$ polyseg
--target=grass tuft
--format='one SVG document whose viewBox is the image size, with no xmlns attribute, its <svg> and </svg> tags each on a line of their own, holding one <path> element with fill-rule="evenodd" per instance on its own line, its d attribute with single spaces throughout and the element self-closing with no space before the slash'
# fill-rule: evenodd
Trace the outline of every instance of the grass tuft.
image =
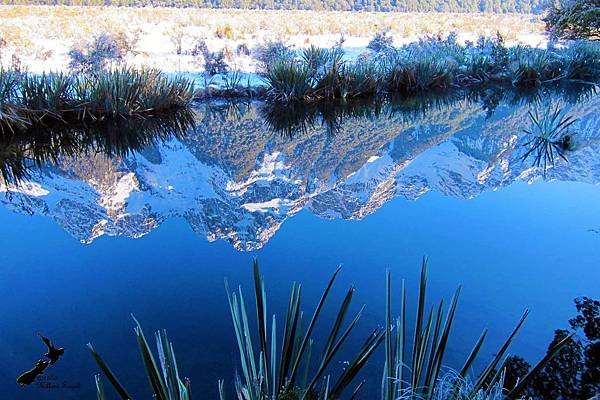
<svg viewBox="0 0 600 400">
<path fill-rule="evenodd" d="M 266 72 L 268 100 L 285 104 L 293 102 L 309 103 L 396 93 L 414 94 L 431 91 L 477 86 L 482 87 L 495 85 L 512 86 L 525 89 L 560 81 L 583 81 L 594 84 L 600 80 L 600 44 L 591 42 L 574 42 L 563 48 L 538 49 L 525 46 L 506 48 L 502 36 L 492 39 L 480 39 L 477 44 L 458 45 L 454 34 L 445 39 L 436 37 L 426 38 L 399 48 L 391 48 L 382 53 L 375 52 L 352 61 L 345 59 L 341 48 L 323 49 L 312 46 L 303 52 L 302 57 L 295 59 L 286 59 L 271 65 Z"/>
<path fill-rule="evenodd" d="M 59 73 L 36 75 L 0 70 L 0 133 L 12 133 L 56 122 L 92 122 L 112 118 L 147 117 L 187 107 L 191 102 L 194 96 L 193 84 L 187 79 L 180 77 L 169 78 L 156 69 L 138 70 L 128 68 L 122 68 L 90 75 L 70 75 Z"/>
</svg>

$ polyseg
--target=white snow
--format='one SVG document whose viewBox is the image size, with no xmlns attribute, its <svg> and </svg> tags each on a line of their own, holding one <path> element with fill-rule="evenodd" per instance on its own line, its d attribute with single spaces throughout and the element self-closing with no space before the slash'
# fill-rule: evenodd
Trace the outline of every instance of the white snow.
<svg viewBox="0 0 600 400">
<path fill-rule="evenodd" d="M 279 209 L 283 207 L 288 207 L 293 205 L 293 202 L 284 199 L 276 198 L 265 202 L 257 203 L 247 203 L 240 205 L 245 209 L 251 212 L 265 212 L 271 209 Z"/>
<path fill-rule="evenodd" d="M 15 192 L 24 194 L 29 196 L 36 197 L 40 197 L 47 196 L 50 192 L 46 189 L 42 187 L 39 183 L 35 182 L 27 181 L 22 183 L 17 186 L 11 184 L 7 185 L 0 179 L 0 192 Z"/>
</svg>

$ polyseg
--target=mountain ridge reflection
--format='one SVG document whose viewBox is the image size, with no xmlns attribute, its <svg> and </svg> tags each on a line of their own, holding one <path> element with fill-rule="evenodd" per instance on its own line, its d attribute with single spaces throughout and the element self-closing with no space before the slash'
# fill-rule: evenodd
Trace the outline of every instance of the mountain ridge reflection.
<svg viewBox="0 0 600 400">
<path fill-rule="evenodd" d="M 0 145 L 0 170 L 5 181 L 0 186 L 4 206 L 18 213 L 48 216 L 79 240 L 88 244 L 101 235 L 139 237 L 149 233 L 168 218 L 183 217 L 195 231 L 210 240 L 225 239 L 240 251 L 261 248 L 287 219 L 304 208 L 323 218 L 359 219 L 372 213 L 396 195 L 414 201 L 431 190 L 456 198 L 472 198 L 520 180 L 553 179 L 594 183 L 600 182 L 600 146 L 597 139 L 600 117 L 597 112 L 600 100 L 595 87 L 583 85 L 576 88 L 560 86 L 525 92 L 508 92 L 497 89 L 454 91 L 416 98 L 383 98 L 318 106 L 280 108 L 258 102 L 241 103 L 211 102 L 198 104 L 189 114 L 105 127 L 54 129 L 24 137 L 5 138 Z M 578 131 L 568 162 L 561 160 L 544 170 L 523 162 L 527 142 L 528 110 L 555 104 L 574 117 L 573 129 Z"/>
</svg>

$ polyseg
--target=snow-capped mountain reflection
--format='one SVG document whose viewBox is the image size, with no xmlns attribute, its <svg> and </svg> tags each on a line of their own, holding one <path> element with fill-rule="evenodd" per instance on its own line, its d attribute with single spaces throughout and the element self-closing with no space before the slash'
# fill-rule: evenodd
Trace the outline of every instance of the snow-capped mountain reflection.
<svg viewBox="0 0 600 400">
<path fill-rule="evenodd" d="M 324 218 L 361 219 L 397 195 L 414 201 L 430 191 L 467 200 L 487 190 L 494 190 L 520 180 L 531 181 L 541 178 L 541 171 L 523 160 L 525 136 L 521 131 L 530 124 L 527 114 L 530 105 L 509 106 L 501 103 L 489 117 L 479 102 L 462 99 L 443 107 L 434 107 L 419 115 L 391 113 L 368 117 L 350 116 L 341 120 L 335 135 L 328 134 L 323 126 L 310 126 L 299 135 L 285 136 L 274 134 L 266 123 L 259 104 L 247 105 L 234 116 L 214 112 L 213 105 L 200 105 L 194 112 L 197 126 L 189 132 L 139 146 L 136 151 L 115 155 L 87 151 L 77 155 L 60 155 L 52 162 L 31 170 L 20 184 L 0 184 L 0 200 L 7 208 L 22 214 L 48 216 L 83 243 L 90 243 L 101 235 L 139 237 L 149 233 L 170 217 L 184 218 L 195 231 L 209 240 L 226 239 L 238 250 L 256 249 L 265 245 L 287 218 L 304 209 Z M 600 125 L 600 98 L 596 96 L 565 107 L 565 111 L 579 119 L 573 127 L 575 148 L 569 155 L 569 162 L 558 162 L 543 179 L 585 182 L 595 184 L 600 182 L 600 143 L 597 135 Z"/>
</svg>

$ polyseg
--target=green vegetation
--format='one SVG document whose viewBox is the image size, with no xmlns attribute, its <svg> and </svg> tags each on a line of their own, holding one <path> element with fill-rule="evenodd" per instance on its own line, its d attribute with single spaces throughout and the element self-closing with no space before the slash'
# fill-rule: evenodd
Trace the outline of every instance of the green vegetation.
<svg viewBox="0 0 600 400">
<path fill-rule="evenodd" d="M 349 399 L 355 399 L 363 386 L 363 382 L 356 382 L 358 374 L 381 343 L 385 341 L 385 358 L 381 400 L 408 399 L 413 400 L 516 399 L 526 385 L 559 351 L 572 336 L 568 335 L 552 345 L 545 357 L 513 387 L 502 390 L 507 349 L 528 315 L 526 311 L 491 361 L 479 375 L 472 385 L 468 379 L 474 362 L 483 345 L 487 332 L 482 333 L 458 374 L 441 374 L 445 354 L 458 302 L 460 287 L 455 294 L 446 313 L 443 300 L 436 306 L 428 308 L 426 297 L 428 272 L 426 258 L 421 267 L 421 278 L 412 347 L 407 347 L 406 292 L 403 283 L 401 295 L 401 315 L 392 321 L 391 292 L 391 278 L 388 272 L 386 282 L 386 316 L 385 329 L 376 328 L 336 380 L 326 370 L 360 319 L 364 306 L 349 323 L 344 323 L 355 290 L 351 287 L 346 293 L 323 348 L 321 357 L 313 359 L 315 341 L 312 335 L 340 269 L 336 270 L 326 287 L 306 327 L 301 308 L 301 285 L 293 284 L 279 344 L 276 317 L 268 318 L 265 284 L 255 260 L 254 265 L 254 285 L 256 312 L 257 335 L 250 327 L 245 301 L 241 288 L 235 294 L 230 291 L 226 280 L 226 289 L 240 357 L 242 376 L 236 379 L 235 387 L 238 400 L 339 400 L 343 392 L 351 390 Z M 161 400 L 188 400 L 192 397 L 189 380 L 180 378 L 172 344 L 168 342 L 166 332 L 158 332 L 156 336 L 160 364 L 157 364 L 140 326 L 136 321 L 135 333 L 154 398 Z M 101 370 L 123 400 L 132 398 L 96 350 L 89 344 L 89 349 Z M 104 388 L 100 377 L 96 376 L 98 399 L 105 400 Z M 225 388 L 223 380 L 218 382 L 221 400 L 225 400 Z"/>
<path fill-rule="evenodd" d="M 237 294 L 227 289 L 228 298 L 238 344 L 242 371 L 242 379 L 236 382 L 236 390 L 239 400 L 258 400 L 298 398 L 303 399 L 337 399 L 353 382 L 357 375 L 383 339 L 384 334 L 381 329 L 375 329 L 366 339 L 354 358 L 335 381 L 325 372 L 361 317 L 364 307 L 354 316 L 350 323 L 345 323 L 354 293 L 354 288 L 348 289 L 329 334 L 320 359 L 312 359 L 315 343 L 312 334 L 331 289 L 340 270 L 336 271 L 331 278 L 308 324 L 305 329 L 301 304 L 301 286 L 294 284 L 291 292 L 288 309 L 283 328 L 283 342 L 278 355 L 276 317 L 273 316 L 270 333 L 268 327 L 267 301 L 264 281 L 255 260 L 254 265 L 254 274 L 256 309 L 259 346 L 255 352 L 251 338 L 253 334 L 249 326 L 244 298 L 240 287 Z M 361 386 L 350 389 L 357 393 Z"/>
<path fill-rule="evenodd" d="M 406 294 L 403 282 L 400 300 L 401 316 L 392 321 L 391 310 L 391 278 L 388 272 L 386 282 L 386 328 L 385 343 L 386 357 L 382 400 L 409 399 L 429 400 L 434 399 L 467 399 L 486 398 L 493 391 L 503 384 L 505 355 L 512 341 L 524 322 L 529 312 L 527 309 L 516 326 L 501 347 L 495 353 L 494 357 L 481 372 L 473 384 L 468 385 L 470 373 L 487 335 L 487 330 L 484 330 L 457 374 L 440 377 L 444 358 L 455 315 L 461 288 L 457 289 L 451 300 L 449 308 L 445 313 L 443 298 L 437 305 L 426 311 L 426 298 L 428 271 L 426 258 L 422 264 L 416 323 L 414 330 L 412 346 L 407 347 Z M 566 342 L 566 339 L 557 342 L 540 362 L 513 387 L 508 387 L 505 395 L 499 398 L 517 399 L 523 389 L 523 382 L 528 382 L 538 369 L 542 368 Z M 412 347 L 412 357 L 407 356 L 407 351 Z"/>
<path fill-rule="evenodd" d="M 544 19 L 546 23 L 546 29 L 551 33 L 553 37 L 560 39 L 581 39 L 600 40 L 600 0 L 559 0 L 550 3 L 547 14 Z"/>
<path fill-rule="evenodd" d="M 89 75 L 73 75 L 58 73 L 37 75 L 0 70 L 0 132 L 6 134 L 56 123 L 94 122 L 110 118 L 146 117 L 188 106 L 194 96 L 193 85 L 189 80 L 180 77 L 168 78 L 157 70 L 138 70 L 123 68 L 109 71 L 102 71 Z"/>
<path fill-rule="evenodd" d="M 522 46 L 506 48 L 501 37 L 490 40 L 482 38 L 476 44 L 458 45 L 453 34 L 446 39 L 430 38 L 396 49 L 385 46 L 381 52 L 362 57 L 355 61 L 346 61 L 340 48 L 324 49 L 312 47 L 305 50 L 299 59 L 274 62 L 267 70 L 265 80 L 268 86 L 267 97 L 270 101 L 282 103 L 301 102 L 308 103 L 336 99 L 347 99 L 372 96 L 376 94 L 403 93 L 413 93 L 452 88 L 491 85 L 506 85 L 518 87 L 536 87 L 546 83 L 567 80 L 581 80 L 596 84 L 600 76 L 600 44 L 591 42 L 577 42 L 561 49 L 541 49 Z"/>
</svg>

